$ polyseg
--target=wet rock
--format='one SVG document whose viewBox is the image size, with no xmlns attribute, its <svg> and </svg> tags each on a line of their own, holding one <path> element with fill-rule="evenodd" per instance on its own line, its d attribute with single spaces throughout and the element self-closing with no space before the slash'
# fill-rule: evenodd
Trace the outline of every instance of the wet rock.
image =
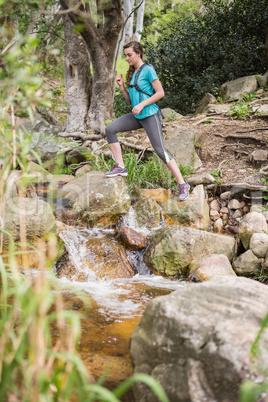
<svg viewBox="0 0 268 402">
<path fill-rule="evenodd" d="M 240 224 L 239 231 L 239 238 L 240 238 L 245 249 L 248 249 L 251 236 L 255 233 L 263 233 L 267 232 L 268 227 L 266 221 L 264 217 L 261 213 L 255 212 L 251 212 L 246 215 L 243 218 Z"/>
<path fill-rule="evenodd" d="M 259 258 L 264 258 L 266 255 L 268 251 L 268 235 L 263 233 L 254 233 L 251 238 L 249 247 L 252 252 Z"/>
<path fill-rule="evenodd" d="M 60 278 L 65 277 L 73 281 L 86 282 L 94 277 L 111 279 L 116 278 L 128 278 L 133 277 L 135 273 L 127 257 L 126 251 L 123 246 L 119 245 L 116 241 L 103 238 L 91 238 L 86 245 L 86 253 L 85 251 L 83 261 L 86 261 L 86 264 L 80 265 L 75 261 L 66 253 L 56 265 L 56 270 L 57 274 Z"/>
<path fill-rule="evenodd" d="M 256 91 L 258 86 L 257 81 L 255 75 L 251 75 L 253 76 L 247 76 L 243 77 L 224 83 L 220 88 L 220 96 L 221 96 L 229 101 L 238 99 L 249 92 Z"/>
<path fill-rule="evenodd" d="M 55 226 L 55 220 L 50 205 L 43 200 L 21 197 L 15 197 L 8 200 L 8 204 L 1 203 L 0 208 L 0 219 L 2 219 L 4 229 L 10 233 L 14 241 L 18 241 L 20 238 L 20 233 L 24 232 L 27 240 L 35 239 L 37 237 L 41 237 L 51 231 Z M 3 233 L 4 244 L 8 244 L 9 238 L 6 233 Z"/>
<path fill-rule="evenodd" d="M 232 268 L 231 264 L 229 260 L 225 255 L 221 254 L 211 254 L 200 258 L 196 261 L 192 262 L 189 267 L 190 272 L 189 279 L 200 282 L 206 281 L 216 276 L 222 276 L 229 275 L 236 276 L 236 275 Z"/>
<path fill-rule="evenodd" d="M 120 227 L 118 234 L 120 238 L 120 239 L 127 248 L 131 250 L 137 250 L 141 249 L 145 247 L 147 243 L 147 239 L 140 233 L 136 232 L 134 229 L 127 227 Z"/>
<path fill-rule="evenodd" d="M 145 199 L 141 199 L 135 206 L 136 214 L 136 218 L 138 223 L 140 227 L 145 226 L 149 228 L 153 228 L 161 226 L 160 225 L 161 220 L 162 216 L 162 210 L 161 208 L 153 197 L 149 197 Z"/>
<path fill-rule="evenodd" d="M 204 189 L 203 185 L 198 185 L 200 186 L 195 187 L 193 191 L 190 195 L 188 199 L 181 203 L 175 196 L 173 199 L 169 199 L 164 205 L 164 209 L 166 214 L 175 221 L 185 226 L 190 226 L 198 229 L 202 229 L 206 230 L 209 226 L 209 208 L 207 203 Z"/>
<path fill-rule="evenodd" d="M 135 373 L 146 373 L 153 376 L 164 388 L 170 401 L 182 402 L 189 401 L 238 401 L 241 382 L 249 378 L 256 379 L 263 374 L 263 370 L 268 369 L 268 332 L 264 331 L 259 347 L 263 354 L 256 356 L 256 360 L 251 358 L 250 351 L 251 347 L 260 329 L 261 323 L 267 313 L 268 305 L 268 287 L 250 279 L 228 276 L 214 278 L 199 284 L 190 284 L 166 296 L 152 300 L 148 305 L 140 322 L 132 333 L 130 348 Z M 156 401 L 156 397 L 151 392 L 147 386 L 140 383 L 134 386 L 135 401 Z"/>
<path fill-rule="evenodd" d="M 58 195 L 62 197 L 69 203 L 70 207 L 76 211 L 81 213 L 81 219 L 91 226 L 97 225 L 100 226 L 107 227 L 116 223 L 121 216 L 127 212 L 130 206 L 131 202 L 126 182 L 123 177 L 117 177 L 112 179 L 106 178 L 102 172 L 89 172 L 67 184 L 62 187 Z"/>
<path fill-rule="evenodd" d="M 230 259 L 234 256 L 235 239 L 229 236 L 225 236 L 196 229 L 177 225 L 172 225 L 159 229 L 153 233 L 149 240 L 149 243 L 144 254 L 144 260 L 148 266 L 154 271 L 158 272 L 163 275 L 170 276 L 188 276 L 189 266 L 191 262 L 207 254 L 224 254 Z"/>
<path fill-rule="evenodd" d="M 249 276 L 253 273 L 255 273 L 259 270 L 261 269 L 261 264 L 259 260 L 253 253 L 251 250 L 247 250 L 246 252 L 242 254 L 234 260 L 233 264 L 233 268 L 235 272 L 239 275 L 245 276 Z"/>
<path fill-rule="evenodd" d="M 172 197 L 172 194 L 170 189 L 159 188 L 157 189 L 139 189 L 138 193 L 138 197 L 144 199 L 149 197 L 153 197 L 157 203 L 162 204 L 168 199 Z"/>
</svg>

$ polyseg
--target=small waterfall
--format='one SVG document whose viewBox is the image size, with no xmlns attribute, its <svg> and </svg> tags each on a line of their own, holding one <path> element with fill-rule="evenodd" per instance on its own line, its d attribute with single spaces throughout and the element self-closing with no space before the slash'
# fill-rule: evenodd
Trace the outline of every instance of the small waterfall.
<svg viewBox="0 0 268 402">
<path fill-rule="evenodd" d="M 104 315 L 111 317 L 112 316 L 117 320 L 140 316 L 151 298 L 162 294 L 166 294 L 184 285 L 181 281 L 176 281 L 152 274 L 146 265 L 143 260 L 143 251 L 134 252 L 126 251 L 137 272 L 132 278 L 122 278 L 102 279 L 98 278 L 95 272 L 88 267 L 88 262 L 91 258 L 93 264 L 95 256 L 90 254 L 88 246 L 90 239 L 103 238 L 111 237 L 113 230 L 109 229 L 93 229 L 65 226 L 60 233 L 60 237 L 64 242 L 69 255 L 70 263 L 74 266 L 76 271 L 70 279 L 63 277 L 58 280 L 62 287 L 71 291 L 81 290 L 88 295 L 97 303 L 99 312 Z M 124 223 L 128 222 L 133 229 L 133 218 L 135 221 L 135 211 L 132 210 Z M 87 281 L 79 282 L 79 274 L 84 276 Z"/>
</svg>

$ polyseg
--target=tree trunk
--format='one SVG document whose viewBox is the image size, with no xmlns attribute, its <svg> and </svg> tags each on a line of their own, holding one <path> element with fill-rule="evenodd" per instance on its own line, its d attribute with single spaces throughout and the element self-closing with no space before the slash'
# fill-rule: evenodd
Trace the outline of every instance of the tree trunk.
<svg viewBox="0 0 268 402">
<path fill-rule="evenodd" d="M 105 135 L 105 121 L 113 119 L 113 102 L 115 82 L 115 75 L 113 71 L 113 65 L 117 40 L 123 23 L 121 6 L 121 0 L 112 0 L 103 3 L 98 0 L 96 1 L 98 18 L 96 23 L 94 21 L 87 4 L 81 1 L 78 9 L 70 11 L 68 15 L 74 24 L 81 25 L 82 22 L 84 27 L 81 33 L 87 48 L 93 68 L 93 72 L 92 93 L 90 105 L 87 116 L 87 122 L 88 126 Z M 67 0 L 60 0 L 62 7 L 66 10 L 74 3 Z"/>
<path fill-rule="evenodd" d="M 134 36 L 134 40 L 138 41 L 139 42 L 141 38 L 141 33 L 143 29 L 144 10 L 145 8 L 145 0 L 143 0 L 143 1 L 139 8 L 138 9 L 136 23 L 136 28 Z"/>
<path fill-rule="evenodd" d="M 133 29 L 134 15 L 132 14 L 130 18 L 129 17 L 125 25 L 124 34 L 124 44 L 125 44 L 132 40 L 133 34 Z M 125 21 L 130 14 L 133 8 L 134 4 L 134 0 L 125 0 L 124 3 L 124 10 L 123 14 L 124 20 Z"/>
<path fill-rule="evenodd" d="M 74 25 L 66 14 L 61 17 L 63 17 L 63 21 L 65 41 L 65 57 L 64 62 L 65 80 L 67 99 L 67 122 L 65 127 L 65 131 L 70 132 L 85 131 L 87 127 L 86 121 L 90 103 L 92 87 L 92 76 L 90 70 L 90 58 L 84 41 L 80 34 L 73 32 Z"/>
<path fill-rule="evenodd" d="M 266 58 L 268 61 L 268 28 L 267 26 L 266 32 L 265 45 L 265 50 Z"/>
</svg>

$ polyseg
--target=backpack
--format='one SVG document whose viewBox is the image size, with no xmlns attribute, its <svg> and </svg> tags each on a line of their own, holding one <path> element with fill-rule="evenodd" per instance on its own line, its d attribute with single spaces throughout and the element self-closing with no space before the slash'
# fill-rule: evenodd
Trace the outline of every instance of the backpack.
<svg viewBox="0 0 268 402">
<path fill-rule="evenodd" d="M 138 79 L 140 74 L 142 70 L 145 66 L 149 66 L 153 68 L 154 69 L 153 65 L 152 65 L 148 63 L 143 63 L 136 73 L 134 80 L 134 84 L 133 85 L 129 85 L 129 88 L 134 88 L 139 92 L 144 94 L 150 97 L 152 96 L 146 92 L 141 90 L 141 89 L 138 85 Z M 160 108 L 156 102 L 157 105 L 159 110 L 158 111 L 163 120 L 164 118 L 164 116 Z M 153 88 L 153 93 L 154 95 L 155 91 Z"/>
</svg>

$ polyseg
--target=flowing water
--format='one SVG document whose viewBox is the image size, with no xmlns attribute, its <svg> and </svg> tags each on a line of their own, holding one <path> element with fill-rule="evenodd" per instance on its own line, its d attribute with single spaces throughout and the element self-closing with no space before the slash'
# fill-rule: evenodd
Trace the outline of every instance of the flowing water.
<svg viewBox="0 0 268 402">
<path fill-rule="evenodd" d="M 64 230 L 61 231 L 60 236 L 64 243 L 69 255 L 69 261 L 74 268 L 71 277 L 63 277 L 57 280 L 62 290 L 67 308 L 76 310 L 83 314 L 82 323 L 82 332 L 80 344 L 80 355 L 92 375 L 97 379 L 104 373 L 106 373 L 105 385 L 111 389 L 132 374 L 132 368 L 129 351 L 129 342 L 131 333 L 139 321 L 149 301 L 154 297 L 164 295 L 185 285 L 183 282 L 168 279 L 152 274 L 143 261 L 141 251 L 132 252 L 128 251 L 128 258 L 132 261 L 136 274 L 131 278 L 122 278 L 100 279 L 93 270 L 88 269 L 88 261 L 94 262 L 94 256 L 90 255 L 87 245 L 90 239 L 103 238 L 114 238 L 114 229 L 89 229 L 85 227 L 73 227 L 65 225 Z M 149 233 L 148 229 L 137 227 L 134 212 L 131 208 L 129 213 L 124 219 L 123 226 L 130 226 L 145 235 Z M 78 278 L 81 273 L 87 282 L 80 282 Z"/>
</svg>

